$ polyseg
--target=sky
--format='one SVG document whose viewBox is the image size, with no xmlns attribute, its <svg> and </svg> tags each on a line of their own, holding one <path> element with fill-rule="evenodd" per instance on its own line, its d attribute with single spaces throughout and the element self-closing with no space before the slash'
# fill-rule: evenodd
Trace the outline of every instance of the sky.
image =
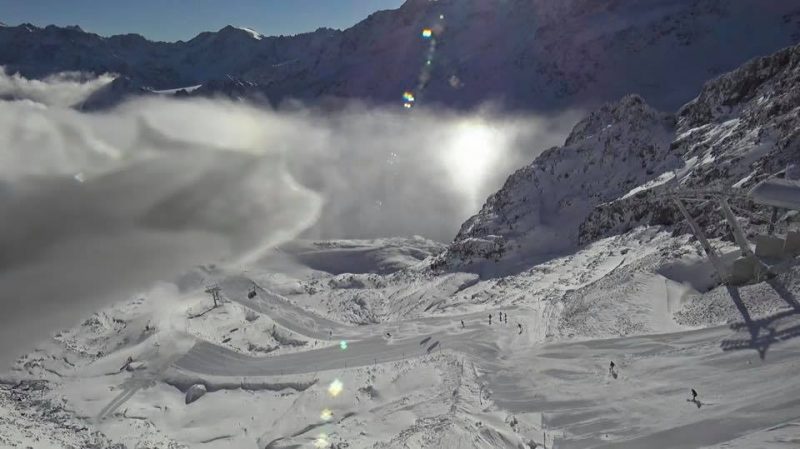
<svg viewBox="0 0 800 449">
<path fill-rule="evenodd" d="M 320 27 L 346 28 L 365 18 L 374 11 L 398 8 L 405 0 L 125 0 L 0 0 L 0 21 L 9 25 L 31 23 L 38 26 L 55 25 L 78 25 L 85 30 L 106 36 L 115 34 L 138 33 L 152 40 L 172 41 L 189 39 L 203 31 L 214 31 L 229 25 L 251 28 L 265 35 L 295 34 L 314 30 Z"/>
</svg>

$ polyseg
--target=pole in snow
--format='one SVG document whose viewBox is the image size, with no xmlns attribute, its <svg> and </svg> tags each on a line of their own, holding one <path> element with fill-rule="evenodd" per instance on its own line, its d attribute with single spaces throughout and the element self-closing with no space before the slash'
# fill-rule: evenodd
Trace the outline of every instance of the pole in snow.
<svg viewBox="0 0 800 449">
<path fill-rule="evenodd" d="M 206 288 L 205 293 L 210 294 L 212 298 L 214 303 L 214 307 L 217 307 L 219 302 L 221 302 L 221 298 L 220 295 L 221 289 L 218 285 L 214 285 Z"/>
<path fill-rule="evenodd" d="M 687 221 L 693 233 L 703 247 L 706 254 L 712 264 L 716 270 L 721 280 L 726 279 L 726 271 L 719 257 L 714 249 L 707 240 L 702 230 L 689 213 L 682 201 L 678 198 L 674 198 L 674 202 Z"/>
</svg>

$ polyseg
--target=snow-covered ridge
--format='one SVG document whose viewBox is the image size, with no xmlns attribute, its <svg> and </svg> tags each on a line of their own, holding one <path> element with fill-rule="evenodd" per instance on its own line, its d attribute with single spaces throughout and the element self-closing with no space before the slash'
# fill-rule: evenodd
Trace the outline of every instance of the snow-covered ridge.
<svg viewBox="0 0 800 449">
<path fill-rule="evenodd" d="M 699 189 L 732 189 L 743 192 L 769 176 L 800 160 L 800 142 L 797 137 L 800 123 L 800 46 L 793 46 L 766 57 L 753 60 L 742 67 L 707 83 L 699 96 L 678 111 L 676 136 L 671 145 L 672 151 L 683 159 L 682 168 L 664 175 L 676 178 L 627 198 L 601 205 L 587 219 L 581 229 L 581 241 L 587 242 L 603 236 L 625 231 L 641 224 L 677 224 L 682 221 L 677 210 L 666 203 L 661 193 L 668 188 Z M 692 210 L 710 235 L 728 237 L 726 225 L 718 223 L 719 214 L 714 212 L 706 205 L 704 209 Z M 742 219 L 749 232 L 754 232 L 766 224 L 765 210 L 756 210 Z M 689 231 L 681 226 L 681 231 Z"/>
<path fill-rule="evenodd" d="M 653 180 L 661 173 L 679 167 L 679 159 L 670 152 L 669 141 L 675 124 L 671 116 L 654 111 L 640 96 L 627 96 L 617 103 L 606 105 L 577 124 L 563 146 L 545 151 L 530 165 L 514 173 L 500 190 L 489 198 L 479 213 L 465 222 L 448 251 L 433 266 L 440 267 L 468 266 L 487 258 L 508 261 L 558 253 L 574 248 L 578 243 L 578 226 L 595 206 L 623 195 L 632 187 Z"/>
<path fill-rule="evenodd" d="M 634 91 L 658 108 L 674 109 L 690 99 L 710 76 L 719 74 L 755 57 L 794 43 L 800 38 L 800 5 L 780 0 L 741 2 L 663 0 L 645 6 L 636 0 L 562 1 L 440 0 L 436 2 L 412 0 L 395 10 L 377 12 L 345 31 L 322 29 L 293 36 L 264 36 L 248 28 L 225 27 L 217 32 L 204 32 L 187 42 L 151 42 L 137 35 L 103 37 L 74 28 L 19 26 L 0 28 L 0 64 L 33 79 L 62 71 L 113 72 L 130 78 L 134 84 L 165 90 L 216 82 L 230 77 L 253 86 L 245 96 L 274 103 L 293 98 L 311 102 L 332 98 L 356 98 L 379 103 L 400 103 L 402 92 L 416 87 L 426 102 L 467 109 L 491 100 L 513 109 L 549 109 L 576 106 L 593 108 Z M 429 26 L 439 30 L 429 78 L 421 88 L 418 82 L 430 43 L 420 38 L 420 30 Z M 208 88 L 195 91 L 194 95 L 227 94 L 229 90 Z M 739 32 L 770 28 L 770 33 Z"/>
<path fill-rule="evenodd" d="M 465 222 L 448 251 L 433 266 L 464 267 L 487 259 L 492 260 L 545 257 L 609 235 L 625 232 L 639 225 L 672 225 L 681 223 L 679 213 L 662 194 L 667 189 L 693 189 L 748 188 L 767 176 L 800 159 L 798 132 L 800 128 L 800 45 L 753 61 L 706 84 L 699 96 L 673 115 L 656 112 L 636 96 L 626 97 L 618 103 L 605 106 L 577 124 L 563 146 L 546 151 L 531 164 L 512 175 L 502 189 L 489 198 L 479 213 Z M 725 236 L 727 231 L 712 212 L 713 205 L 703 205 L 707 210 L 695 210 L 712 235 Z M 756 212 L 750 219 L 753 226 L 764 225 Z"/>
</svg>

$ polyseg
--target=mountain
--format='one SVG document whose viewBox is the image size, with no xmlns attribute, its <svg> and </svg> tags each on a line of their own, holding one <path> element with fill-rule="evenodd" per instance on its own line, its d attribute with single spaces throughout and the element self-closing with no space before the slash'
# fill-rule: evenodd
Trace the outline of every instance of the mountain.
<svg viewBox="0 0 800 449">
<path fill-rule="evenodd" d="M 549 149 L 512 175 L 447 246 L 418 237 L 365 240 L 292 241 L 247 264 L 238 257 L 188 268 L 183 274 L 129 294 L 111 293 L 107 305 L 42 342 L 0 374 L 0 447 L 73 448 L 370 448 L 561 448 L 790 447 L 798 441 L 800 398 L 800 257 L 788 257 L 772 267 L 774 276 L 743 285 L 720 284 L 668 197 L 672 193 L 725 189 L 740 193 L 800 159 L 800 44 L 755 59 L 696 88 L 688 102 L 669 107 L 717 57 L 731 61 L 749 52 L 743 42 L 790 29 L 796 16 L 788 16 L 783 25 L 730 38 L 742 44 L 721 57 L 704 40 L 696 35 L 658 34 L 658 46 L 686 36 L 686 47 L 663 47 L 663 57 L 674 62 L 696 50 L 691 66 L 637 66 L 645 56 L 630 56 L 630 66 L 600 57 L 595 74 L 652 72 L 656 84 L 601 105 L 576 124 L 562 146 Z M 290 96 L 316 100 L 333 93 L 381 101 L 408 67 L 381 59 L 398 48 L 376 47 L 361 60 L 344 58 L 377 44 L 364 33 L 345 46 L 347 32 L 324 30 L 302 42 L 231 27 L 178 44 L 152 43 L 135 36 L 100 38 L 77 29 L 13 27 L 34 46 L 44 33 L 54 35 L 40 50 L 53 61 L 24 56 L 41 77 L 72 60 L 59 48 L 114 48 L 127 40 L 130 59 L 87 50 L 85 63 L 126 64 L 129 69 L 78 107 L 107 108 L 127 94 L 224 95 L 273 101 Z M 241 224 L 251 195 L 227 185 L 185 174 L 172 179 L 186 195 L 158 195 L 158 208 L 142 217 L 158 231 L 160 246 L 173 237 L 165 232 L 187 224 L 174 209 L 193 219 L 204 214 L 194 197 L 226 203 L 203 230 Z M 513 6 L 522 24 L 528 7 L 559 36 L 577 27 L 564 18 L 607 14 L 633 2 L 593 0 L 466 1 L 457 22 L 491 24 Z M 548 105 L 521 94 L 532 85 L 556 96 L 544 77 L 510 66 L 478 66 L 453 83 L 465 96 L 451 101 L 433 87 L 438 75 L 432 71 L 429 98 L 459 107 L 508 94 L 528 108 Z M 640 0 L 642 16 L 659 17 L 745 23 L 789 8 L 777 2 Z M 95 264 L 69 257 L 79 269 L 51 270 L 52 276 L 88 272 L 85 281 L 67 281 L 52 307 L 21 306 L 41 318 L 78 305 L 86 284 L 120 284 L 136 258 L 129 241 L 109 276 Z M 49 230 L 89 235 L 80 211 L 93 211 L 84 203 L 63 222 L 53 222 L 50 209 L 11 199 L 39 219 L 25 227 L 47 241 Z M 590 104 L 633 82 L 632 74 L 613 85 L 605 77 L 590 78 L 560 99 L 571 104 Z M 376 14 L 370 20 L 390 32 L 397 22 L 414 30 L 416 13 L 455 2 L 408 1 L 400 10 Z M 712 201 L 687 204 L 707 233 L 728 239 L 727 226 Z M 511 52 L 503 46 L 479 47 L 504 33 L 465 31 L 477 57 L 501 61 Z M 730 200 L 747 232 L 765 226 L 764 211 L 741 199 Z M 158 157 L 143 161 L 156 168 L 147 179 L 190 169 L 194 152 L 176 162 L 181 170 L 170 170 Z M 26 293 L 44 281 L 24 263 L 38 254 L 19 252 Z M 109 214 L 96 229 L 111 242 L 120 239 L 118 214 Z M 261 66 L 270 83 L 235 67 L 263 63 L 243 47 L 278 61 Z M 592 42 L 611 42 L 618 22 L 580 36 Z M 238 174 L 251 159 L 228 154 L 218 160 Z M 542 57 L 571 59 L 568 41 Z M 116 172 L 98 181 L 123 186 L 130 176 Z M 65 188 L 82 191 L 98 184 L 78 177 Z M 23 334 L 2 341 L 17 350 L 30 343 Z M 196 66 L 172 51 L 192 47 Z M 702 19 L 677 13 L 714 7 Z M 528 85 L 503 84 L 513 77 L 531 75 Z M 302 44 L 319 64 L 308 67 Z M 203 66 L 218 51 L 219 66 Z M 436 47 L 451 52 L 443 36 Z M 347 75 L 353 83 L 330 84 Z M 0 55 L 16 51 L 3 43 Z M 493 89 L 483 95 L 474 84 Z M 212 235 L 203 231 L 193 244 Z M 156 257 L 149 268 L 161 271 Z"/>
<path fill-rule="evenodd" d="M 62 71 L 115 72 L 128 78 L 135 94 L 142 85 L 159 91 L 203 84 L 193 95 L 229 94 L 231 90 L 275 103 L 294 98 L 314 103 L 327 98 L 355 98 L 380 103 L 400 103 L 403 91 L 413 90 L 418 101 L 466 109 L 487 101 L 500 102 L 505 108 L 536 110 L 569 107 L 595 107 L 630 93 L 638 93 L 653 107 L 673 110 L 690 99 L 706 79 L 732 69 L 749 59 L 800 41 L 800 5 L 789 1 L 657 0 L 409 0 L 397 10 L 379 11 L 345 31 L 325 29 L 293 36 L 264 37 L 250 30 L 228 26 L 216 32 L 205 32 L 186 42 L 152 42 L 134 34 L 103 37 L 72 27 L 36 27 L 28 24 L 0 28 L 0 65 L 34 79 Z M 433 39 L 425 40 L 419 33 L 430 27 Z"/>
<path fill-rule="evenodd" d="M 521 261 L 529 265 L 534 260 L 565 253 L 604 237 L 624 233 L 640 225 L 674 225 L 677 232 L 688 232 L 682 216 L 665 193 L 725 189 L 742 195 L 755 184 L 800 159 L 800 49 L 798 45 L 749 62 L 740 68 L 708 82 L 697 97 L 673 114 L 659 113 L 638 96 L 628 96 L 619 101 L 604 106 L 577 124 L 563 146 L 545 151 L 531 164 L 511 175 L 501 189 L 489 197 L 480 212 L 466 221 L 445 254 L 436 260 L 434 267 L 477 267 L 488 271 L 499 261 L 501 266 Z M 728 238 L 729 231 L 714 202 L 692 204 L 690 210 L 710 235 Z M 751 234 L 766 224 L 765 212 L 740 199 L 732 203 L 751 211 L 740 219 Z"/>
</svg>

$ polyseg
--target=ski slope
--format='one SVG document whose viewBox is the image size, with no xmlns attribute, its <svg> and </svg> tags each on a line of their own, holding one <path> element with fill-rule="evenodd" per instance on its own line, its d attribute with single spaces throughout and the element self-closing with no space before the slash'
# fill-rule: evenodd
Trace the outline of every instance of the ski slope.
<svg viewBox="0 0 800 449">
<path fill-rule="evenodd" d="M 338 346 L 272 357 L 252 357 L 201 341 L 172 365 L 185 376 L 193 374 L 199 383 L 204 376 L 245 378 L 313 374 L 428 356 L 434 351 L 449 351 L 474 362 L 482 376 L 487 400 L 508 413 L 530 416 L 537 415 L 560 448 L 691 448 L 722 447 L 761 431 L 765 442 L 781 447 L 799 444 L 800 418 L 800 379 L 795 375 L 800 364 L 800 340 L 765 342 L 769 347 L 764 360 L 753 350 L 721 350 L 749 340 L 747 329 L 742 326 L 717 326 L 706 329 L 612 339 L 534 345 L 516 333 L 516 323 L 498 324 L 497 311 L 408 321 L 390 325 L 347 327 L 330 322 L 287 304 L 278 305 L 279 297 L 260 291 L 262 299 L 236 300 L 266 313 L 273 312 L 292 323 L 294 331 L 321 338 L 319 327 L 329 327 L 334 333 L 332 340 L 348 339 L 346 351 Z M 779 324 L 784 329 L 800 328 L 800 311 L 793 310 Z M 615 360 L 618 377 L 609 376 L 608 363 Z M 690 401 L 691 387 L 700 391 L 699 401 Z M 494 325 L 488 325 L 488 313 L 493 313 Z M 510 310 L 513 318 L 520 310 Z"/>
<path fill-rule="evenodd" d="M 443 287 L 455 274 L 428 278 L 412 271 L 401 276 L 347 275 L 313 272 L 311 280 L 258 272 L 257 266 L 243 273 L 218 268 L 199 271 L 179 282 L 183 288 L 164 287 L 94 315 L 76 328 L 63 332 L 49 345 L 21 359 L 7 386 L 0 386 L 0 443 L 10 446 L 55 448 L 122 443 L 129 447 L 248 448 L 328 447 L 375 448 L 643 448 L 789 448 L 798 446 L 800 379 L 800 320 L 798 267 L 767 282 L 737 288 L 703 287 L 705 268 L 692 243 L 663 233 L 641 232 L 604 240 L 575 253 L 510 277 L 467 282 L 458 292 Z M 400 319 L 361 325 L 339 319 L 342 314 L 308 306 L 303 284 L 320 289 L 313 297 L 337 295 L 341 304 L 372 291 L 371 301 L 405 302 L 395 291 L 412 292 L 418 308 L 404 309 Z M 226 300 L 214 309 L 203 289 L 207 283 L 218 283 Z M 183 394 L 193 384 L 205 384 L 208 394 L 186 405 Z M 446 299 L 444 308 L 429 308 L 430 297 Z M 607 371 L 611 360 L 617 365 L 616 378 Z M 508 323 L 499 323 L 498 312 L 508 313 Z M 699 392 L 698 402 L 691 402 L 691 388 Z"/>
</svg>

